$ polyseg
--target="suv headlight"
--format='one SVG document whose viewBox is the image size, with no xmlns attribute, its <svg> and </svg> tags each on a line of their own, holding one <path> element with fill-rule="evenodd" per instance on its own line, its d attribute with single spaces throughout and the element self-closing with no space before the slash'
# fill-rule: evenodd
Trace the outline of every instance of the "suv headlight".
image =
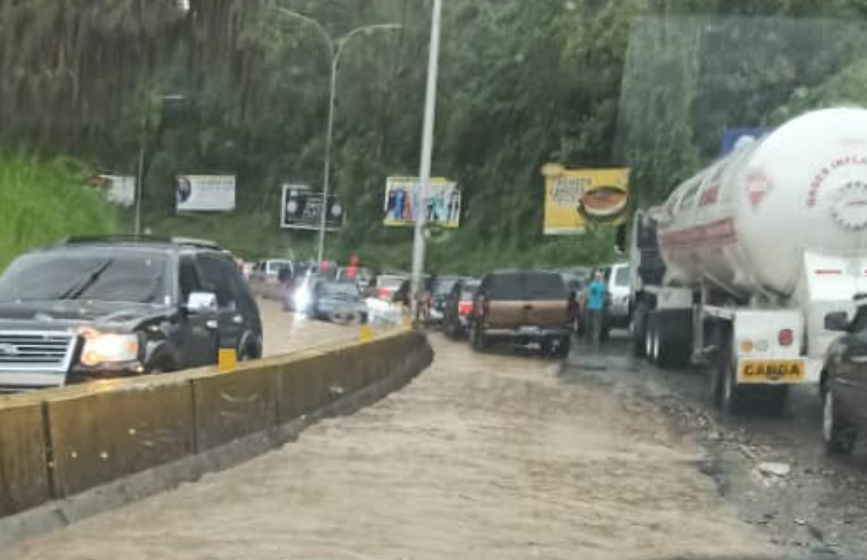
<svg viewBox="0 0 867 560">
<path fill-rule="evenodd" d="M 139 340 L 137 334 L 117 334 L 103 333 L 93 330 L 88 330 L 81 333 L 85 340 L 81 356 L 81 363 L 86 366 L 95 366 L 106 363 L 117 363 L 137 361 L 139 349 Z"/>
</svg>

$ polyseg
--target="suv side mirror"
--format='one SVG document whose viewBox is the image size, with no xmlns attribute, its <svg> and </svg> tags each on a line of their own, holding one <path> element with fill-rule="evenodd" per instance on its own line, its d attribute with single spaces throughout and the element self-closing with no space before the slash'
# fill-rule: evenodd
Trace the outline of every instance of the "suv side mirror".
<svg viewBox="0 0 867 560">
<path fill-rule="evenodd" d="M 850 322 L 846 312 L 833 312 L 825 315 L 824 322 L 824 328 L 829 331 L 838 332 L 847 332 L 850 326 Z"/>
<path fill-rule="evenodd" d="M 214 293 L 206 292 L 194 292 L 191 293 L 185 306 L 186 311 L 191 314 L 205 314 L 215 312 L 218 310 L 218 305 L 216 296 Z"/>
</svg>

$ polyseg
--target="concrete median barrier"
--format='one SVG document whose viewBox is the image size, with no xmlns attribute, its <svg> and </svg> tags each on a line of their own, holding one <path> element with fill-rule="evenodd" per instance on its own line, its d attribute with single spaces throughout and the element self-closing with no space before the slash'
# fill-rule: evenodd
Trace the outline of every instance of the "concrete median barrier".
<svg viewBox="0 0 867 560">
<path fill-rule="evenodd" d="M 64 498 L 110 481 L 179 459 L 195 451 L 195 427 L 190 383 L 184 378 L 167 376 L 162 378 L 110 381 L 53 391 L 46 401 L 46 418 L 53 457 L 52 476 L 56 498 Z"/>
<path fill-rule="evenodd" d="M 326 415 L 351 412 L 404 385 L 431 363 L 433 353 L 424 335 L 409 331 L 393 331 L 363 342 L 334 344 L 279 357 L 239 365 L 234 371 L 220 372 L 212 368 L 135 379 L 115 380 L 0 398 L 0 547 L 67 523 L 198 478 L 205 472 L 228 467 L 293 439 L 306 425 Z"/>
<path fill-rule="evenodd" d="M 194 403 L 197 452 L 206 451 L 251 434 L 265 430 L 277 424 L 278 366 L 274 365 L 260 366 L 246 364 L 236 370 L 224 373 L 212 372 L 190 375 Z"/>
<path fill-rule="evenodd" d="M 46 449 L 42 410 L 42 404 L 38 400 L 5 398 L 0 400 L 0 516 L 7 516 L 29 509 L 50 499 L 49 481 L 47 476 Z"/>
</svg>

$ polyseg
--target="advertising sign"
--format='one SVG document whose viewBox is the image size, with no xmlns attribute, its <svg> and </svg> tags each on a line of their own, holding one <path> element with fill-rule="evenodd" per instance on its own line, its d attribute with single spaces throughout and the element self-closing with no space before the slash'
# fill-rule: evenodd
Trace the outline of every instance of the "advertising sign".
<svg viewBox="0 0 867 560">
<path fill-rule="evenodd" d="M 542 171 L 545 181 L 544 235 L 572 235 L 584 233 L 588 224 L 613 226 L 622 225 L 628 201 L 628 192 L 629 170 L 624 168 L 584 170 L 570 170 L 555 164 L 550 164 L 543 167 Z"/>
<path fill-rule="evenodd" d="M 321 192 L 317 192 L 307 185 L 299 185 L 287 184 L 282 187 L 281 227 L 285 229 L 314 230 L 320 230 L 323 205 Z M 326 231 L 337 231 L 343 224 L 344 210 L 334 195 L 329 195 L 326 210 Z"/>
<path fill-rule="evenodd" d="M 227 175 L 181 175 L 176 178 L 176 197 L 177 203 L 176 207 L 178 212 L 223 212 L 235 210 L 235 176 Z"/>
<path fill-rule="evenodd" d="M 386 194 L 384 203 L 385 225 L 391 227 L 399 227 L 414 226 L 419 211 L 421 186 L 419 178 L 409 177 L 392 177 L 387 179 Z M 426 215 L 428 223 L 451 229 L 457 229 L 460 225 L 461 207 L 462 203 L 461 192 L 456 182 L 442 178 L 431 178 L 426 207 Z"/>
<path fill-rule="evenodd" d="M 94 179 L 101 189 L 105 189 L 107 198 L 110 203 L 126 207 L 132 207 L 135 203 L 135 195 L 136 181 L 135 177 L 128 176 L 106 175 L 100 175 Z"/>
</svg>

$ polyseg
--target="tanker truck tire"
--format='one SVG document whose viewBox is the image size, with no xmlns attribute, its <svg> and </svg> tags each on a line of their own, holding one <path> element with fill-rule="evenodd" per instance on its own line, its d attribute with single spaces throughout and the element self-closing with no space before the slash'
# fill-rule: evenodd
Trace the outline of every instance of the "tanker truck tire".
<svg viewBox="0 0 867 560">
<path fill-rule="evenodd" d="M 651 312 L 648 317 L 648 324 L 647 329 L 650 334 L 650 344 L 645 346 L 651 350 L 649 356 L 653 363 L 662 368 L 676 368 L 686 366 L 689 362 L 692 344 L 691 329 L 691 309 L 670 309 Z"/>
<path fill-rule="evenodd" d="M 646 336 L 648 312 L 644 303 L 639 303 L 633 313 L 630 327 L 631 337 L 632 355 L 637 358 L 645 357 L 646 353 Z"/>
<path fill-rule="evenodd" d="M 737 414 L 743 409 L 746 389 L 738 386 L 735 379 L 736 373 L 732 358 L 732 350 L 731 329 L 727 327 L 718 327 L 714 333 L 715 345 L 718 349 L 712 370 L 711 391 L 713 404 L 725 415 Z"/>
</svg>

